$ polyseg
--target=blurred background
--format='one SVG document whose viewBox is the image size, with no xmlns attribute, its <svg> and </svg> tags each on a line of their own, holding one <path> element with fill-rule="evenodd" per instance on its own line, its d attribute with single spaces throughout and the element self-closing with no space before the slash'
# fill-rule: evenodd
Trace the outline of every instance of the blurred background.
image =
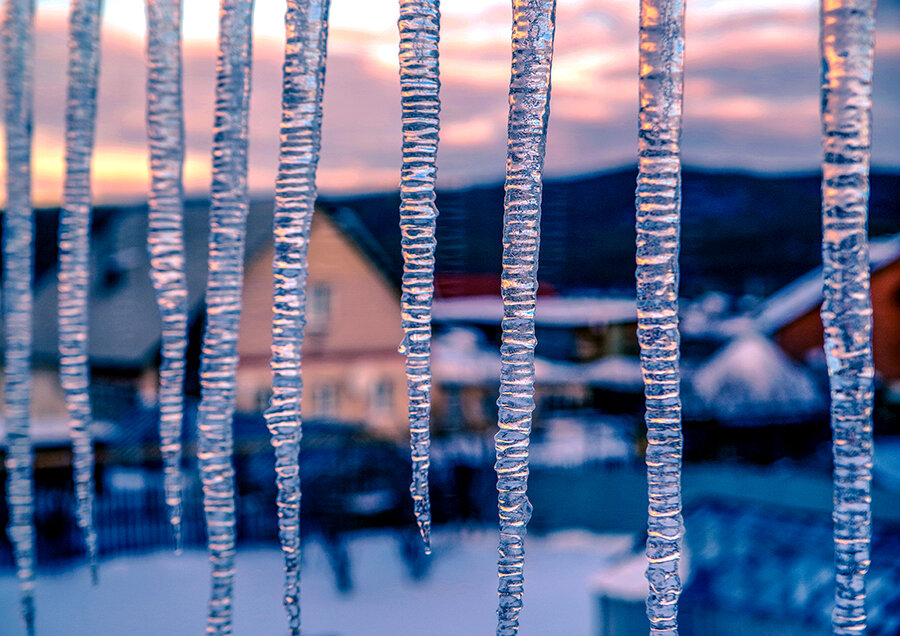
<svg viewBox="0 0 900 636">
<path fill-rule="evenodd" d="M 509 67 L 509 3 L 459 0 L 442 1 L 442 120 L 433 358 L 432 485 L 436 554 L 425 557 L 411 515 L 404 359 L 395 351 L 401 339 L 399 202 L 400 120 L 395 2 L 334 1 L 332 9 L 319 199 L 309 254 L 308 321 L 304 346 L 303 450 L 304 624 L 309 635 L 490 633 L 495 621 L 496 503 L 493 449 L 499 382 L 501 228 Z M 688 5 L 683 148 L 682 355 L 685 452 L 682 634 L 816 635 L 828 631 L 832 601 L 831 466 L 827 379 L 821 329 L 818 8 L 812 0 L 696 0 Z M 214 0 L 192 0 L 185 9 L 186 231 L 191 322 L 186 393 L 186 554 L 174 557 L 165 513 L 157 431 L 159 318 L 148 274 L 142 2 L 119 0 L 105 9 L 92 234 L 90 331 L 101 586 L 90 590 L 74 515 L 67 422 L 57 375 L 56 238 L 62 176 L 67 4 L 38 0 L 35 79 L 36 280 L 33 431 L 36 445 L 39 632 L 53 634 L 188 634 L 202 630 L 207 584 L 195 430 L 206 271 L 208 194 L 217 12 Z M 637 7 L 610 0 L 582 0 L 559 4 L 543 209 L 537 335 L 537 395 L 529 487 L 532 502 L 522 632 L 610 636 L 644 632 L 646 491 L 642 383 L 638 356 L 634 291 L 634 188 L 636 173 Z M 284 633 L 272 449 L 262 414 L 270 396 L 271 216 L 278 141 L 284 3 L 271 2 L 256 6 L 250 158 L 251 211 L 248 220 L 235 444 L 239 547 L 235 621 L 238 633 Z M 881 0 L 878 11 L 870 220 L 876 385 L 872 568 L 868 578 L 870 635 L 900 634 L 900 144 L 900 2 Z M 20 630 L 11 549 L 5 534 L 0 542 L 0 617 Z"/>
</svg>

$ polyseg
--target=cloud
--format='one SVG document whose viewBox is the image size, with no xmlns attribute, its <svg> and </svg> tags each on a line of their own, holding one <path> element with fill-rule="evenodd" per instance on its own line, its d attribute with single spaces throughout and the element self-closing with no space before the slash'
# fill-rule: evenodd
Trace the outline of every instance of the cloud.
<svg viewBox="0 0 900 636">
<path fill-rule="evenodd" d="M 771 171 L 813 169 L 819 162 L 819 79 L 817 7 L 812 0 L 737 2 L 730 0 L 698 0 L 688 6 L 683 152 L 687 164 Z M 546 170 L 549 175 L 570 175 L 635 162 L 637 117 L 637 7 L 616 0 L 584 0 L 559 4 Z M 330 33 L 319 188 L 329 194 L 396 188 L 400 163 L 400 118 L 396 28 L 392 18 L 377 28 L 342 18 Z M 443 187 L 502 179 L 505 167 L 510 51 L 510 16 L 507 4 L 460 1 L 446 3 L 441 45 L 443 135 L 439 155 L 439 181 Z M 147 185 L 143 40 L 108 23 L 103 31 L 95 185 L 96 199 L 103 202 L 142 198 Z M 57 204 L 61 194 L 63 124 L 65 93 L 66 18 L 59 11 L 40 11 L 37 27 L 35 180 L 38 201 Z M 251 104 L 250 186 L 257 195 L 270 195 L 276 173 L 283 45 L 268 27 L 255 39 L 253 88 Z M 190 38 L 185 46 L 185 90 L 188 160 L 185 179 L 192 194 L 208 191 L 216 46 L 210 38 Z M 874 163 L 900 167 L 900 3 L 880 4 L 874 95 Z"/>
</svg>

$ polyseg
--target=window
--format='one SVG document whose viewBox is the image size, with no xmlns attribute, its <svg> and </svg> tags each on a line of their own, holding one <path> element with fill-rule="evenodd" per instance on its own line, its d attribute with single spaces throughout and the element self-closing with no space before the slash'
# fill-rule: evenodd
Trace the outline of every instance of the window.
<svg viewBox="0 0 900 636">
<path fill-rule="evenodd" d="M 331 289 L 329 284 L 325 283 L 315 283 L 310 286 L 307 308 L 307 324 L 310 329 L 316 331 L 324 331 L 327 327 L 330 321 L 331 315 Z"/>
<path fill-rule="evenodd" d="M 338 388 L 335 383 L 327 382 L 316 386 L 313 391 L 313 412 L 315 416 L 323 418 L 333 418 L 337 417 L 338 411 Z"/>
<path fill-rule="evenodd" d="M 372 390 L 371 407 L 373 414 L 380 415 L 388 413 L 392 410 L 393 400 L 393 384 L 391 380 L 387 378 L 382 378 L 375 383 Z"/>
</svg>

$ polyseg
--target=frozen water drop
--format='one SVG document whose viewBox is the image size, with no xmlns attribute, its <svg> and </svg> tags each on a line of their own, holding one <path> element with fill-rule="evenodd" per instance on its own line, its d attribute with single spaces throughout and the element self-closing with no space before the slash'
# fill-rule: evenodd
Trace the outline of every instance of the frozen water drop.
<svg viewBox="0 0 900 636">
<path fill-rule="evenodd" d="M 73 446 L 73 466 L 76 500 L 76 520 L 83 533 L 93 581 L 97 579 L 97 538 L 93 523 L 94 489 L 93 478 L 94 460 L 90 426 L 92 418 L 90 395 L 88 320 L 90 226 L 92 206 L 91 189 L 91 161 L 95 137 L 96 99 L 100 58 L 100 40 L 101 0 L 73 0 L 70 11 L 69 55 L 67 84 L 64 200 L 59 219 L 59 279 L 58 284 L 60 377 L 68 412 Z"/>
<path fill-rule="evenodd" d="M 436 157 L 439 137 L 440 89 L 438 48 L 440 21 L 439 0 L 400 0 L 400 72 L 403 142 L 403 154 L 400 189 L 401 200 L 400 219 L 404 265 L 402 285 L 402 325 L 405 335 L 398 352 L 405 355 L 408 390 L 408 413 L 413 471 L 410 488 L 417 522 L 424 541 L 426 553 L 430 553 L 431 509 L 429 491 L 431 388 L 431 311 L 434 287 L 435 228 L 437 213 L 435 202 Z"/>
<path fill-rule="evenodd" d="M 8 517 L 7 533 L 12 546 L 19 587 L 22 614 L 29 636 L 34 635 L 35 542 L 33 465 L 34 459 L 30 428 L 33 305 L 34 229 L 31 190 L 32 125 L 33 117 L 34 5 L 32 0 L 9 0 L 4 7 L 3 26 L 4 117 L 6 136 L 7 201 L 3 217 L 3 319 L 5 346 L 4 353 L 4 416 L 6 427 L 6 490 Z"/>
<path fill-rule="evenodd" d="M 302 395 L 301 358 L 306 305 L 307 255 L 316 196 L 316 172 L 320 148 L 329 0 L 288 0 L 285 20 L 286 35 L 282 105 L 280 161 L 277 180 L 274 219 L 274 311 L 272 331 L 271 364 L 274 391 L 265 415 L 275 450 L 279 536 L 285 561 L 285 584 L 284 601 L 292 634 L 299 635 L 301 627 L 300 600 L 301 549 L 300 524 L 301 483 L 298 463 L 302 431 L 301 399 Z"/>
<path fill-rule="evenodd" d="M 164 490 L 176 552 L 180 552 L 182 544 L 182 504 L 181 441 L 188 303 L 183 232 L 183 196 L 184 128 L 182 95 L 181 0 L 147 0 L 147 56 L 148 60 L 147 101 L 147 123 L 150 151 L 151 185 L 149 194 L 148 243 L 151 267 L 151 277 L 157 296 L 162 325 L 161 361 L 159 374 L 160 448 L 164 466 Z"/>
<path fill-rule="evenodd" d="M 648 494 L 648 583 L 647 614 L 652 635 L 677 636 L 677 601 L 681 591 L 678 567 L 682 541 L 681 484 L 682 441 L 679 361 L 678 290 L 681 190 L 680 140 L 682 116 L 684 0 L 642 0 L 640 15 L 640 67 L 639 168 L 636 193 L 636 269 L 639 341 L 646 399 Z"/>
<path fill-rule="evenodd" d="M 503 313 L 501 355 L 501 383 L 498 407 L 499 430 L 495 437 L 496 463 L 500 528 L 498 569 L 499 581 L 498 636 L 513 636 L 518 633 L 519 615 L 523 601 L 524 575 L 524 540 L 531 507 L 526 495 L 528 472 L 528 451 L 534 406 L 534 349 L 536 344 L 534 318 L 536 301 L 543 162 L 549 113 L 551 67 L 555 26 L 555 0 L 515 0 L 513 4 L 512 61 L 509 104 L 508 148 L 504 206 L 502 276 Z"/>
</svg>

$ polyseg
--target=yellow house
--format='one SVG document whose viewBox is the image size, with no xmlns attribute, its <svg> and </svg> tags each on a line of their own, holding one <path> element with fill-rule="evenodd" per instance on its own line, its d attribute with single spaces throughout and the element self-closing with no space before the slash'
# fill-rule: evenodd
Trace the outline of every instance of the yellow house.
<svg viewBox="0 0 900 636">
<path fill-rule="evenodd" d="M 309 254 L 308 317 L 303 350 L 304 418 L 360 423 L 383 436 L 402 436 L 407 429 L 405 363 L 397 348 L 402 338 L 399 289 L 375 243 L 351 210 L 319 207 L 314 218 Z M 109 219 L 94 233 L 91 256 L 90 347 L 94 415 L 97 420 L 116 421 L 131 409 L 151 406 L 156 398 L 160 326 L 146 249 L 146 209 L 137 207 L 104 211 L 99 216 Z M 239 334 L 238 411 L 257 413 L 266 408 L 272 385 L 269 367 L 272 308 L 272 204 L 253 204 L 248 217 L 243 311 Z M 58 431 L 65 433 L 66 412 L 57 371 L 56 269 L 42 276 L 35 298 L 33 389 L 34 430 L 36 437 Z M 196 383 L 206 269 L 208 204 L 189 201 L 185 221 L 189 298 L 192 327 L 188 352 L 188 393 L 199 393 Z"/>
<path fill-rule="evenodd" d="M 302 360 L 303 393 L 302 410 L 305 419 L 326 419 L 363 423 L 380 435 L 399 437 L 407 430 L 407 409 L 405 363 L 397 348 L 402 338 L 399 289 L 364 246 L 370 244 L 354 234 L 362 231 L 347 211 L 318 208 L 314 217 L 308 254 L 307 315 Z M 247 263 L 238 346 L 239 356 L 237 407 L 239 411 L 256 412 L 266 407 L 271 390 L 271 374 L 269 366 L 273 296 L 272 247 L 271 242 Z"/>
</svg>

